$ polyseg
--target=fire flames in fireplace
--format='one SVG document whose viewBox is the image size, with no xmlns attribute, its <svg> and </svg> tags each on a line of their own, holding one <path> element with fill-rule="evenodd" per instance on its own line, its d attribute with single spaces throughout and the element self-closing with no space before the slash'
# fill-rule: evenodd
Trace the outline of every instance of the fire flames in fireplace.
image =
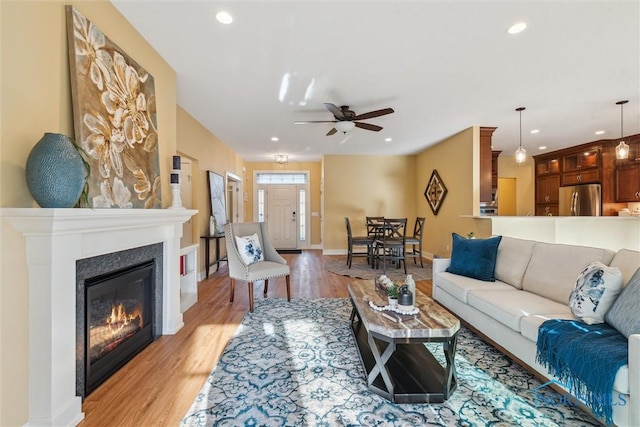
<svg viewBox="0 0 640 427">
<path fill-rule="evenodd" d="M 111 351 L 121 343 L 144 327 L 142 307 L 138 304 L 131 310 L 128 313 L 123 303 L 119 303 L 111 305 L 111 313 L 105 320 L 103 324 L 93 326 L 90 332 L 91 354 L 91 361 L 99 359 L 106 354 Z"/>
</svg>

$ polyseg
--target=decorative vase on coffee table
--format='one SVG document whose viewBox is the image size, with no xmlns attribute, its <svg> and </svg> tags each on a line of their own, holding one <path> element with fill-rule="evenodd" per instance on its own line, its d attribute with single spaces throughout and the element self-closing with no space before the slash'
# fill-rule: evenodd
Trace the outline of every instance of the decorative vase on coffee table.
<svg viewBox="0 0 640 427">
<path fill-rule="evenodd" d="M 29 189 L 33 197 L 42 208 L 73 208 L 80 198 L 86 178 L 86 171 L 83 160 L 69 137 L 65 135 L 53 133 L 45 133 L 29 154 L 26 164 L 26 178 Z"/>
</svg>

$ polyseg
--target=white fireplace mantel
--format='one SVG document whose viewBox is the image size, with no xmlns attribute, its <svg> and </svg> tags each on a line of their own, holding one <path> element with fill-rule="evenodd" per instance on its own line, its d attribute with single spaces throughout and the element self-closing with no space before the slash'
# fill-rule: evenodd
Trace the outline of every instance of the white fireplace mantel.
<svg viewBox="0 0 640 427">
<path fill-rule="evenodd" d="M 179 261 L 182 224 L 198 211 L 183 209 L 54 209 L 26 208 L 1 208 L 0 216 L 26 237 L 26 263 L 28 267 L 29 279 L 29 413 L 28 426 L 62 426 L 77 425 L 84 417 L 81 406 L 81 397 L 76 395 L 76 327 L 75 310 L 69 310 L 76 305 L 76 260 L 163 242 L 163 299 L 162 334 L 174 334 L 184 325 L 180 307 L 180 284 Z"/>
</svg>

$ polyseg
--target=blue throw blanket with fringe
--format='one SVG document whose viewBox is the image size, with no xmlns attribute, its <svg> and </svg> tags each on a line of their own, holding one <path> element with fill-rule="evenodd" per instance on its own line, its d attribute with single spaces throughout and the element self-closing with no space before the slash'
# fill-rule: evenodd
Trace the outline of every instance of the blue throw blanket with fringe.
<svg viewBox="0 0 640 427">
<path fill-rule="evenodd" d="M 608 426 L 612 424 L 612 392 L 615 376 L 619 368 L 628 363 L 628 339 L 606 323 L 590 325 L 574 320 L 550 319 L 541 325 L 538 332 L 536 361 L 547 368 L 553 375 L 569 389 L 572 394 L 589 406 L 595 416 L 604 418 Z"/>
</svg>

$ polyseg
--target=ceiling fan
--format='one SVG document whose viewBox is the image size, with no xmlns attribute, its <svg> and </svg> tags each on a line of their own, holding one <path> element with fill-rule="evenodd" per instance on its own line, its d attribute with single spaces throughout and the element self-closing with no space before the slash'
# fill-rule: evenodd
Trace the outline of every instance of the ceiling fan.
<svg viewBox="0 0 640 427">
<path fill-rule="evenodd" d="M 390 114 L 395 111 L 391 108 L 381 109 L 358 115 L 346 105 L 339 107 L 331 103 L 324 103 L 325 107 L 333 114 L 335 120 L 316 121 L 298 121 L 293 124 L 327 123 L 337 123 L 326 135 L 329 136 L 335 134 L 339 130 L 344 133 L 356 127 L 363 129 L 377 132 L 383 129 L 383 127 L 367 123 L 360 122 L 364 120 Z"/>
</svg>

